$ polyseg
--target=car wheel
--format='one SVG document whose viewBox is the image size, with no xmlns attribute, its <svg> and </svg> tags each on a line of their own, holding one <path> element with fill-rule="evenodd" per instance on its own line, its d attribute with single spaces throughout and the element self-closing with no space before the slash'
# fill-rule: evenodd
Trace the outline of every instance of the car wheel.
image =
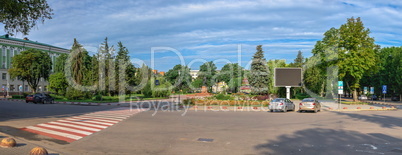
<svg viewBox="0 0 402 155">
<path fill-rule="evenodd" d="M 314 113 L 317 113 L 318 111 L 316 107 L 314 110 Z"/>
<path fill-rule="evenodd" d="M 270 110 L 270 112 L 274 112 L 274 110 Z"/>
<path fill-rule="evenodd" d="M 284 114 L 285 113 L 287 112 L 287 108 L 286 106 L 283 110 Z"/>
<path fill-rule="evenodd" d="M 45 104 L 46 102 L 46 100 L 42 100 L 42 104 Z"/>
<path fill-rule="evenodd" d="M 29 103 L 27 100 L 26 103 Z"/>
</svg>

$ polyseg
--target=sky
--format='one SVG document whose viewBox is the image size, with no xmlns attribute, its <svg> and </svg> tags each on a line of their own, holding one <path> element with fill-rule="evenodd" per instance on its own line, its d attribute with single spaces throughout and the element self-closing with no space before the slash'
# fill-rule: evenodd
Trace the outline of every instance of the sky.
<svg viewBox="0 0 402 155">
<path fill-rule="evenodd" d="M 266 59 L 284 59 L 289 63 L 295 59 L 298 51 L 302 51 L 304 57 L 310 57 L 316 41 L 321 40 L 325 32 L 333 27 L 338 28 L 352 17 L 361 17 L 365 27 L 370 29 L 371 35 L 381 47 L 402 46 L 402 1 L 394 0 L 338 0 L 216 0 L 137 0 L 133 1 L 121 0 L 62 0 L 48 0 L 49 5 L 54 11 L 53 19 L 48 20 L 32 29 L 28 37 L 18 34 L 14 37 L 20 38 L 27 37 L 31 40 L 64 48 L 70 49 L 75 38 L 92 54 L 96 53 L 100 45 L 107 36 L 109 45 L 113 45 L 117 51 L 117 42 L 121 41 L 128 50 L 132 61 L 137 67 L 144 63 L 151 67 L 160 71 L 167 71 L 178 64 L 186 65 L 193 69 L 197 70 L 201 64 L 207 61 L 214 61 L 219 70 L 225 63 L 238 63 L 243 67 L 248 68 L 257 45 L 262 45 Z M 4 32 L 3 27 L 1 24 L 0 33 Z"/>
</svg>

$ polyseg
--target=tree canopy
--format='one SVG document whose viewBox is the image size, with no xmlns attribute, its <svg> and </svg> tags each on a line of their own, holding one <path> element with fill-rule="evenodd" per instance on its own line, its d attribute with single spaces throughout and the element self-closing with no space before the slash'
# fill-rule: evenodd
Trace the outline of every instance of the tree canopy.
<svg viewBox="0 0 402 155">
<path fill-rule="evenodd" d="M 9 70 L 10 76 L 13 79 L 17 78 L 18 79 L 23 81 L 27 81 L 28 84 L 33 91 L 34 93 L 37 90 L 40 79 L 43 78 L 44 80 L 48 80 L 50 73 L 52 69 L 52 62 L 50 56 L 44 52 L 40 51 L 36 49 L 28 49 L 30 50 L 23 51 L 19 54 L 14 56 L 12 59 L 12 66 Z"/>
<path fill-rule="evenodd" d="M 46 0 L 0 0 L 0 22 L 4 24 L 4 28 L 7 33 L 11 35 L 20 32 L 25 35 L 28 35 L 30 29 L 37 25 L 38 20 L 43 23 L 47 19 L 51 19 L 53 14 L 52 11 L 53 11 L 48 5 Z"/>
</svg>

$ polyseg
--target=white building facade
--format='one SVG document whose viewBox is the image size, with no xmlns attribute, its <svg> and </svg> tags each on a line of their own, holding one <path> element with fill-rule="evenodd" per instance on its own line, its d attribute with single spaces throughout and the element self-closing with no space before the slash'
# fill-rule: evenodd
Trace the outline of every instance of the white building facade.
<svg viewBox="0 0 402 155">
<path fill-rule="evenodd" d="M 10 79 L 10 76 L 8 72 L 12 65 L 12 59 L 15 55 L 19 54 L 23 51 L 30 49 L 37 49 L 41 51 L 46 52 L 50 56 L 52 63 L 52 68 L 54 68 L 56 59 L 59 55 L 64 53 L 69 54 L 70 52 L 69 50 L 54 46 L 33 41 L 28 40 L 27 38 L 21 39 L 16 38 L 12 38 L 7 35 L 2 35 L 4 36 L 0 36 L 0 84 L 2 95 L 6 94 L 11 95 L 19 94 L 23 92 L 31 92 L 31 90 L 26 82 L 14 79 Z M 42 79 L 41 79 L 39 83 L 38 92 L 42 92 L 47 91 L 48 82 Z"/>
</svg>

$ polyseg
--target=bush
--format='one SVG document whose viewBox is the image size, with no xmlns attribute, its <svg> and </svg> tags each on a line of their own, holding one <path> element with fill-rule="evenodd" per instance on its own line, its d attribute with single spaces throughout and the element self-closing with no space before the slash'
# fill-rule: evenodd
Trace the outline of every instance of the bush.
<svg viewBox="0 0 402 155">
<path fill-rule="evenodd" d="M 296 100 L 297 99 L 301 99 L 300 100 L 305 98 L 309 98 L 310 96 L 310 95 L 303 93 L 299 93 L 295 95 Z"/>
<path fill-rule="evenodd" d="M 215 98 L 219 100 L 227 100 L 231 99 L 231 96 L 229 95 L 219 94 L 214 96 L 216 97 Z"/>
<path fill-rule="evenodd" d="M 192 99 L 185 99 L 183 100 L 183 104 L 188 105 L 194 105 L 195 103 L 195 99 L 191 98 Z"/>
<path fill-rule="evenodd" d="M 99 94 L 97 95 L 92 99 L 95 101 L 102 101 L 102 95 Z"/>
<path fill-rule="evenodd" d="M 12 98 L 15 99 L 19 99 L 24 98 L 24 95 L 12 95 Z"/>
<path fill-rule="evenodd" d="M 74 89 L 74 88 L 71 87 L 67 89 L 65 97 L 69 100 L 77 100 L 84 99 L 85 97 L 85 93 L 79 90 Z"/>
</svg>

